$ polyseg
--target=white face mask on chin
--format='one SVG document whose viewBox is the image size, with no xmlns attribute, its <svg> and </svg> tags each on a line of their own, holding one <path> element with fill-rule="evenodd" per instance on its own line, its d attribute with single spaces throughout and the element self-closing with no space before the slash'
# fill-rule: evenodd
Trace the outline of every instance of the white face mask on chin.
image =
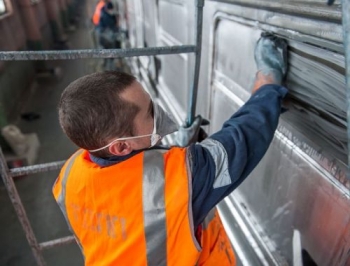
<svg viewBox="0 0 350 266">
<path fill-rule="evenodd" d="M 148 137 L 150 137 L 151 143 L 150 147 L 156 146 L 158 142 L 165 136 L 174 132 L 178 130 L 178 127 L 176 123 L 170 114 L 169 114 L 164 110 L 158 104 L 153 101 L 152 100 L 153 106 L 154 120 L 154 124 L 152 134 L 143 135 L 130 137 L 118 138 L 114 140 L 108 144 L 100 148 L 92 150 L 89 150 L 89 152 L 96 152 L 104 149 L 110 146 L 116 142 L 119 141 L 134 139 Z"/>
</svg>

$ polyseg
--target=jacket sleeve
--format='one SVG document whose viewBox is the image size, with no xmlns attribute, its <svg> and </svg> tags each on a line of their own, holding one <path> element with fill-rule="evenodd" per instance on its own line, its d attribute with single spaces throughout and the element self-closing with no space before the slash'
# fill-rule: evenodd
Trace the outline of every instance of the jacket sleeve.
<svg viewBox="0 0 350 266">
<path fill-rule="evenodd" d="M 193 185 L 192 204 L 194 220 L 194 225 L 197 226 L 203 221 L 209 211 L 225 197 L 231 193 L 247 177 L 260 161 L 266 152 L 273 138 L 278 122 L 281 111 L 282 100 L 287 93 L 287 89 L 277 85 L 266 85 L 261 88 L 228 120 L 224 124 L 222 129 L 205 140 L 198 144 L 194 144 L 189 147 L 190 164 Z"/>
</svg>

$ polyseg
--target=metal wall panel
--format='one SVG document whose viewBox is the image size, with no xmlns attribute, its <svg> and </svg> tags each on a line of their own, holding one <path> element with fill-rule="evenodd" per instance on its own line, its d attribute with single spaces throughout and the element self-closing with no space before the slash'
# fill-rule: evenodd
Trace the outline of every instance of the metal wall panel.
<svg viewBox="0 0 350 266">
<path fill-rule="evenodd" d="M 163 31 L 170 35 L 180 43 L 186 43 L 188 39 L 187 34 L 189 25 L 188 23 L 187 6 L 185 3 L 168 1 L 159 1 L 159 24 L 162 30 Z"/>
<path fill-rule="evenodd" d="M 157 8 L 155 0 L 151 0 L 146 3 L 141 3 L 142 15 L 142 21 L 140 25 L 144 33 L 143 38 L 143 45 L 146 47 L 156 47 L 157 45 L 158 24 L 157 13 Z M 155 62 L 153 57 L 140 57 L 140 61 L 144 69 L 148 72 L 146 75 L 150 75 L 154 80 L 156 77 L 156 69 Z"/>
<path fill-rule="evenodd" d="M 147 1 L 147 4 L 143 4 L 143 12 L 144 16 L 143 21 L 144 27 L 144 31 L 145 43 L 146 41 L 148 47 L 153 47 L 157 46 L 158 32 L 159 32 L 158 23 L 158 13 L 157 4 L 155 0 L 151 0 Z"/>
<path fill-rule="evenodd" d="M 233 239 L 241 261 L 255 265 L 285 265 L 293 263 L 293 252 L 300 253 L 304 250 L 320 265 L 347 265 L 350 239 L 350 180 L 345 179 L 347 146 L 346 145 L 344 73 L 344 63 L 339 5 L 328 8 L 320 1 L 289 1 L 232 0 L 228 1 L 205 1 L 203 32 L 202 57 L 197 112 L 210 120 L 209 134 L 219 130 L 223 122 L 241 106 L 249 97 L 256 70 L 253 54 L 255 45 L 261 31 L 270 31 L 287 39 L 290 45 L 288 87 L 299 101 L 295 101 L 292 110 L 282 116 L 279 127 L 269 151 L 252 175 L 229 197 L 221 205 L 222 214 L 230 235 L 234 232 L 240 231 L 238 239 Z M 179 123 L 185 119 L 194 58 L 187 55 L 159 56 L 161 64 L 157 95 L 162 105 L 173 113 Z M 194 29 L 194 1 L 160 0 L 158 4 L 159 22 L 157 46 L 176 45 L 193 43 Z M 154 33 L 151 26 L 154 22 L 152 16 L 152 7 L 143 6 L 143 29 L 149 36 L 143 35 L 144 41 L 151 42 Z M 141 75 L 145 80 L 149 73 L 148 65 L 141 64 Z M 142 28 L 134 26 L 134 35 L 142 36 L 135 32 Z M 300 232 L 301 238 L 296 237 Z"/>
<path fill-rule="evenodd" d="M 245 210 L 244 218 L 256 223 L 256 230 L 262 239 L 268 239 L 272 242 L 271 252 L 292 264 L 293 260 L 293 239 L 296 229 L 301 235 L 300 252 L 305 249 L 319 265 L 345 265 L 349 248 L 350 204 L 349 182 L 344 179 L 345 168 L 341 156 L 324 143 L 324 135 L 319 134 L 318 139 L 311 136 L 317 136 L 317 122 L 308 119 L 304 113 L 292 112 L 294 121 L 289 113 L 282 115 L 280 125 L 270 149 L 255 171 L 233 194 L 232 199 Z M 249 97 L 253 79 L 256 70 L 253 53 L 256 42 L 261 32 L 257 24 L 234 16 L 226 9 L 226 13 L 216 11 L 225 9 L 223 5 L 217 6 L 210 12 L 212 16 L 210 33 L 206 37 L 210 38 L 212 61 L 205 60 L 203 64 L 209 64 L 210 71 L 208 84 L 211 84 L 212 103 L 210 108 L 211 134 L 219 129 L 224 121 L 240 107 Z M 325 113 L 330 110 L 339 116 L 339 120 L 343 120 L 345 104 L 345 90 L 342 72 L 343 59 L 341 55 L 290 40 L 290 73 L 288 83 L 292 93 L 306 92 L 305 99 L 310 107 L 315 104 L 315 108 L 322 108 Z M 336 160 L 335 167 L 343 173 L 340 177 L 334 174 L 323 162 L 330 162 L 332 158 Z M 346 143 L 346 128 L 336 139 Z M 313 157 L 298 146 L 307 147 L 319 156 Z M 269 28 L 287 37 L 289 33 L 282 29 Z M 317 99 L 324 97 L 323 101 L 315 101 L 310 95 Z M 296 123 L 297 119 L 305 118 L 302 123 Z M 330 122 L 327 115 L 325 120 L 317 120 Z M 321 86 L 325 83 L 328 91 Z M 256 17 L 260 16 L 256 10 Z M 345 139 L 341 138 L 345 132 Z M 346 145 L 339 145 L 345 149 Z"/>
<path fill-rule="evenodd" d="M 190 55 L 181 54 L 158 57 L 161 61 L 160 82 L 159 94 L 166 94 L 169 96 L 162 96 L 173 100 L 167 104 L 176 106 L 170 109 L 177 110 L 177 114 L 174 115 L 180 118 L 181 122 L 185 120 L 185 113 L 187 109 L 189 94 L 189 88 L 191 73 L 191 62 L 189 59 Z M 180 45 L 193 43 L 189 38 L 189 34 L 190 31 L 189 26 L 188 11 L 191 10 L 190 4 L 194 6 L 194 3 L 187 3 L 179 1 L 159 1 L 159 21 L 160 31 L 159 46 L 165 46 Z"/>
</svg>

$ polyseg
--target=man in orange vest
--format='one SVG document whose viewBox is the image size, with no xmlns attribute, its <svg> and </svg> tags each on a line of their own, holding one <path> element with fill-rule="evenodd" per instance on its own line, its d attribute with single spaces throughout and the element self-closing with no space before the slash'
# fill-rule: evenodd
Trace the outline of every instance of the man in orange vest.
<svg viewBox="0 0 350 266">
<path fill-rule="evenodd" d="M 102 10 L 105 6 L 107 4 L 111 1 L 109 0 L 100 0 L 97 4 L 93 15 L 91 19 L 92 23 L 93 23 L 94 27 L 91 33 L 94 45 L 97 48 L 101 48 L 99 42 L 101 34 L 100 30 L 98 26 L 100 21 Z"/>
<path fill-rule="evenodd" d="M 177 147 L 165 148 L 158 145 L 162 137 L 177 130 L 177 126 L 170 116 L 154 102 L 133 76 L 124 73 L 114 72 L 95 73 L 81 78 L 70 84 L 63 93 L 59 105 L 59 117 L 61 126 L 69 138 L 80 148 L 65 164 L 53 188 L 53 193 L 84 255 L 85 265 L 174 265 L 178 266 L 195 265 L 236 265 L 236 259 L 215 207 L 221 200 L 232 192 L 249 174 L 263 157 L 273 137 L 281 110 L 282 101 L 287 91 L 281 84 L 286 73 L 285 42 L 272 36 L 263 36 L 256 45 L 255 56 L 258 70 L 252 96 L 242 108 L 226 121 L 222 129 L 203 141 L 183 148 Z M 193 126 L 180 132 L 198 132 L 201 119 L 197 119 Z"/>
</svg>

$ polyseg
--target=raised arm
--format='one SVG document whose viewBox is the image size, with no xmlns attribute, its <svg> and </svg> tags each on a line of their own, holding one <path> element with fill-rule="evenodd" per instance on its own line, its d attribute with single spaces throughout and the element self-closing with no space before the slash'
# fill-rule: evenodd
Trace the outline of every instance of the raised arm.
<svg viewBox="0 0 350 266">
<path fill-rule="evenodd" d="M 230 194 L 251 172 L 263 157 L 271 142 L 277 127 L 282 105 L 282 101 L 288 90 L 280 85 L 286 72 L 286 59 L 285 54 L 286 46 L 281 40 L 271 36 L 264 36 L 258 41 L 255 52 L 255 58 L 258 70 L 252 96 L 230 119 L 225 122 L 221 130 L 200 143 L 191 145 L 189 149 L 193 181 L 193 212 L 195 225 L 200 224 L 210 210 L 226 196 Z"/>
</svg>

